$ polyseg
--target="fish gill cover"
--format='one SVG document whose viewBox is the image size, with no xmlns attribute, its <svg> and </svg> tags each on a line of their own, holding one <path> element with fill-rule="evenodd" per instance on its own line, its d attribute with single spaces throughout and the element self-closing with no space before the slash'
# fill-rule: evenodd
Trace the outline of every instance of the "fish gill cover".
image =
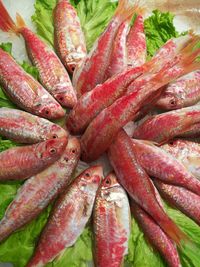
<svg viewBox="0 0 200 267">
<path fill-rule="evenodd" d="M 39 235 L 47 220 L 51 207 L 50 205 L 40 216 L 24 227 L 13 234 L 5 241 L 0 246 L 0 262 L 12 262 L 15 267 L 24 267 L 32 254 Z M 86 37 L 88 51 L 96 39 L 106 26 L 113 14 L 117 4 L 117 2 L 105 0 L 71 0 L 71 4 L 76 8 Z M 125 261 L 127 266 L 142 267 L 146 266 L 151 267 L 162 267 L 166 266 L 159 253 L 152 248 L 145 239 L 143 233 L 138 226 L 134 219 L 132 219 L 132 231 L 129 243 L 129 253 L 126 257 Z M 169 39 L 179 35 L 173 24 L 173 15 L 169 13 L 162 13 L 156 9 L 149 18 L 145 20 L 145 32 L 147 40 L 148 56 L 152 56 L 158 48 L 164 44 Z M 70 247 L 61 256 L 48 266 L 62 267 L 66 266 L 73 267 L 85 267 L 92 259 L 92 236 L 90 227 L 87 227 L 74 246 Z M 53 23 L 52 12 L 57 0 L 36 0 L 35 5 L 35 13 L 32 18 L 37 28 L 37 34 L 53 47 Z M 200 227 L 179 211 L 172 208 L 166 205 L 166 210 L 169 215 L 196 243 L 196 249 L 200 249 Z M 6 209 L 15 196 L 21 184 L 18 182 L 9 182 L 5 183 L 0 183 L 0 218 L 3 216 Z M 179 251 L 183 267 L 200 267 L 200 259 L 195 257 L 193 251 L 187 249 Z M 0 107 L 13 107 L 13 105 L 0 88 Z M 25 61 L 21 65 L 25 70 L 36 78 L 38 77 L 37 69 L 31 66 Z M 15 145 L 15 143 L 0 137 L 0 152 Z M 5 50 L 11 54 L 12 43 L 7 43 L 0 46 Z"/>
</svg>

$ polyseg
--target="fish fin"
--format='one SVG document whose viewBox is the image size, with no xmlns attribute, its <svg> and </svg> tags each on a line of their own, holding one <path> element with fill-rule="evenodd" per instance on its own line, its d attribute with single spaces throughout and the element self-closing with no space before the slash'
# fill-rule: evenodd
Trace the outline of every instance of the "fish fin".
<svg viewBox="0 0 200 267">
<path fill-rule="evenodd" d="M 134 13 L 137 13 L 137 10 L 140 10 L 139 3 L 141 1 L 137 0 L 136 1 L 134 5 L 133 5 L 130 0 L 119 0 L 119 3 L 114 16 L 117 17 L 119 17 L 121 21 L 125 21 L 127 19 L 132 17 Z"/>
<path fill-rule="evenodd" d="M 20 28 L 18 29 L 25 27 L 26 25 L 24 20 L 20 14 L 18 13 L 16 13 L 16 18 L 17 28 Z"/>
<path fill-rule="evenodd" d="M 10 16 L 8 12 L 2 2 L 2 0 L 0 0 L 0 15 L 1 13 L 0 20 L 0 29 L 5 32 L 11 31 L 12 32 L 17 33 L 18 31 L 17 27 L 13 20 Z"/>
<path fill-rule="evenodd" d="M 160 225 L 167 235 L 180 247 L 181 245 L 181 243 L 189 242 L 190 240 L 188 236 L 174 223 L 170 218 L 169 220 L 161 222 L 161 224 Z"/>
</svg>

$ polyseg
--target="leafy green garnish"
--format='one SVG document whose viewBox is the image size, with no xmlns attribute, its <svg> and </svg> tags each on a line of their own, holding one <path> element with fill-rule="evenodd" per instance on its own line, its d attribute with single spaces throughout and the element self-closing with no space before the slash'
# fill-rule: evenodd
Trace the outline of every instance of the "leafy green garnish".
<svg viewBox="0 0 200 267">
<path fill-rule="evenodd" d="M 36 79 L 40 78 L 39 77 L 39 73 L 38 69 L 34 66 L 31 65 L 25 61 L 24 61 L 20 64 L 24 70 L 31 75 Z"/>
<path fill-rule="evenodd" d="M 147 46 L 147 51 L 149 56 L 153 56 L 158 49 L 159 48 L 168 40 L 174 37 L 178 37 L 179 33 L 177 32 L 173 23 L 174 15 L 168 12 L 167 13 L 163 13 L 158 10 L 153 10 L 153 15 L 146 19 L 144 23 L 145 31 Z"/>
<path fill-rule="evenodd" d="M 12 48 L 12 43 L 8 42 L 9 43 L 4 43 L 0 44 L 0 48 L 2 48 L 2 49 L 10 54 L 11 54 Z"/>
</svg>

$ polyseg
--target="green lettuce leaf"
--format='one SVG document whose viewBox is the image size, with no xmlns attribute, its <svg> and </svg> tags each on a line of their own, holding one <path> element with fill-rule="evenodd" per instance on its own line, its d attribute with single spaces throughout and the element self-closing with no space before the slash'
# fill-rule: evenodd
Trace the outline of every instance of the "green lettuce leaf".
<svg viewBox="0 0 200 267">
<path fill-rule="evenodd" d="M 153 15 L 146 19 L 144 23 L 145 32 L 147 45 L 147 51 L 149 56 L 153 56 L 158 49 L 168 40 L 174 37 L 178 37 L 179 33 L 177 32 L 173 23 L 174 15 L 168 12 L 167 13 L 163 13 L 158 10 L 153 10 Z"/>
</svg>

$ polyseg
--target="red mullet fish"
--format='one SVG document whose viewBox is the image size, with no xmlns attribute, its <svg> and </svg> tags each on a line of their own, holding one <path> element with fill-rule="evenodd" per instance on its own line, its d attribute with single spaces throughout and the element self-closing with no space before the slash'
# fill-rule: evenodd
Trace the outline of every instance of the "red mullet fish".
<svg viewBox="0 0 200 267">
<path fill-rule="evenodd" d="M 5 92 L 12 101 L 21 108 L 33 114 L 50 119 L 56 119 L 64 117 L 65 113 L 64 111 L 58 102 L 43 88 L 41 84 L 37 81 L 30 75 L 23 70 L 8 53 L 4 51 L 0 47 L 0 84 Z"/>
<path fill-rule="evenodd" d="M 153 220 L 151 216 L 150 216 L 137 204 L 132 199 L 131 201 L 131 210 L 133 214 L 140 226 L 146 237 L 152 246 L 156 248 L 160 253 L 165 260 L 168 265 L 168 267 L 181 267 L 181 265 L 179 257 L 178 252 L 175 245 L 171 239 L 166 235 L 157 223 Z"/>
<path fill-rule="evenodd" d="M 128 252 L 128 242 L 130 234 L 130 227 L 131 223 L 129 202 L 126 193 L 117 181 L 115 174 L 111 173 L 104 179 L 98 191 L 94 207 L 93 218 L 94 240 L 94 258 L 96 267 L 103 267 L 107 266 L 112 267 L 122 266 L 124 257 Z"/>
<path fill-rule="evenodd" d="M 158 224 L 166 234 L 179 245 L 180 245 L 181 240 L 185 240 L 188 238 L 186 236 L 178 227 L 167 215 L 159 203 L 156 197 L 155 189 L 149 177 L 136 160 L 132 142 L 131 138 L 126 134 L 124 130 L 121 130 L 118 134 L 113 142 L 110 147 L 108 153 L 111 164 L 115 171 L 120 183 L 126 190 L 132 199 L 146 211 Z"/>
<path fill-rule="evenodd" d="M 67 146 L 63 154 L 60 159 L 48 168 L 42 172 L 30 178 L 22 185 L 14 199 L 8 207 L 4 216 L 0 222 L 0 241 L 6 239 L 9 235 L 29 222 L 39 215 L 56 197 L 70 182 L 72 173 L 76 166 L 78 162 L 80 153 L 80 146 L 78 140 L 74 137 L 70 137 Z"/>
<path fill-rule="evenodd" d="M 72 86 L 71 81 L 67 72 L 57 56 L 52 49 L 51 49 L 34 33 L 29 29 L 27 27 L 22 19 L 18 13 L 17 16 L 17 26 L 14 22 L 0 0 L 0 14 L 1 12 L 0 28 L 4 31 L 11 31 L 17 34 L 21 34 L 24 38 L 29 58 L 32 62 L 37 68 L 39 72 L 39 79 L 42 84 L 55 99 L 62 105 L 66 107 L 73 107 L 77 100 L 75 91 Z"/>
<path fill-rule="evenodd" d="M 162 149 L 156 146 L 152 143 L 148 141 L 145 141 L 132 139 L 132 144 L 136 159 L 149 175 L 157 178 L 167 183 L 184 187 L 200 196 L 200 181 L 193 176 L 190 172 L 188 172 L 184 165 L 181 163 L 174 157 Z"/>
<path fill-rule="evenodd" d="M 114 15 L 110 22 L 104 31 L 95 43 L 92 49 L 82 63 L 78 70 L 74 75 L 73 80 L 73 84 L 77 91 L 79 97 L 85 93 L 93 89 L 97 84 L 102 84 L 105 80 L 105 74 L 109 66 L 112 53 L 113 42 L 116 36 L 118 29 L 123 22 L 133 15 L 139 4 L 132 6 L 128 0 L 120 0 L 118 6 Z"/>
<path fill-rule="evenodd" d="M 5 137 L 14 141 L 21 143 L 37 143 L 48 139 L 52 139 L 64 137 L 68 138 L 68 134 L 63 128 L 58 125 L 51 122 L 45 119 L 20 110 L 8 108 L 2 107 L 4 108 L 0 108 L 0 134 Z"/>
<path fill-rule="evenodd" d="M 103 177 L 103 170 L 101 166 L 92 166 L 81 173 L 58 199 L 56 202 L 46 226 L 45 227 L 38 242 L 38 244 L 34 254 L 27 267 L 43 266 L 52 261 L 61 253 L 67 248 L 73 245 L 81 234 L 83 230 L 91 215 L 97 189 Z"/>
<path fill-rule="evenodd" d="M 75 69 L 82 61 L 86 57 L 87 53 L 84 34 L 82 31 L 79 18 L 75 9 L 70 3 L 70 1 L 66 0 L 59 0 L 54 10 L 54 28 L 55 26 L 54 35 L 54 41 L 55 47 L 60 58 L 63 63 L 69 72 L 73 73 Z"/>
<path fill-rule="evenodd" d="M 26 146 L 16 147 L 8 149 L 0 153 L 0 180 L 23 180 L 28 178 L 44 170 L 53 163 L 60 158 L 67 144 L 67 140 L 64 136 L 63 138 L 47 140 L 37 144 Z"/>
</svg>

